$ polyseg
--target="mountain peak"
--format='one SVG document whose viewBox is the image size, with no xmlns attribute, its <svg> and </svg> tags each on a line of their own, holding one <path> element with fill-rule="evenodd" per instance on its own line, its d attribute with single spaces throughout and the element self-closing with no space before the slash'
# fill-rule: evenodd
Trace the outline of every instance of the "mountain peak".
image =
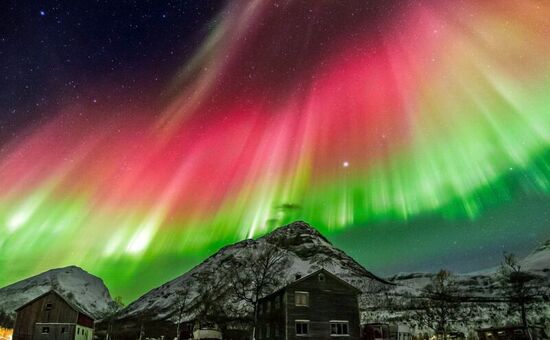
<svg viewBox="0 0 550 340">
<path fill-rule="evenodd" d="M 279 228 L 255 240 L 250 239 L 241 241 L 224 247 L 188 272 L 163 285 L 152 290 L 130 304 L 118 315 L 119 319 L 139 318 L 145 316 L 153 316 L 158 320 L 173 318 L 176 312 L 174 303 L 183 288 L 191 290 L 191 299 L 195 298 L 199 293 L 199 284 L 195 278 L 195 274 L 206 273 L 211 276 L 213 281 L 218 280 L 228 280 L 221 268 L 225 268 L 231 259 L 249 259 L 251 254 L 256 254 L 269 247 L 274 246 L 283 252 L 288 264 L 284 271 L 279 274 L 288 282 L 294 279 L 296 274 L 304 276 L 320 269 L 325 269 L 360 289 L 387 284 L 387 282 L 374 275 L 342 251 L 333 246 L 322 234 L 309 224 L 303 221 L 296 221 Z"/>
<path fill-rule="evenodd" d="M 270 233 L 265 236 L 266 240 L 271 243 L 279 244 L 283 239 L 287 241 L 293 239 L 298 238 L 302 241 L 308 238 L 317 238 L 329 244 L 331 244 L 319 231 L 312 226 L 306 222 L 299 220 L 280 227 L 274 230 Z"/>
</svg>

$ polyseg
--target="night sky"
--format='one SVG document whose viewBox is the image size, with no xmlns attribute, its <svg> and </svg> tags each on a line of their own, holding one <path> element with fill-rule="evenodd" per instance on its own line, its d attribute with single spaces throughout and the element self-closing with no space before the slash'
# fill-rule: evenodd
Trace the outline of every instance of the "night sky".
<svg viewBox="0 0 550 340">
<path fill-rule="evenodd" d="M 498 265 L 504 250 L 524 255 L 550 236 L 550 33 L 548 1 L 414 0 L 289 0 L 195 1 L 1 1 L 0 12 L 0 286 L 54 267 L 75 264 L 103 278 L 114 294 L 130 299 L 186 271 L 225 244 L 263 234 L 293 220 L 307 220 L 341 248 L 378 275 L 446 268 L 463 273 Z"/>
</svg>

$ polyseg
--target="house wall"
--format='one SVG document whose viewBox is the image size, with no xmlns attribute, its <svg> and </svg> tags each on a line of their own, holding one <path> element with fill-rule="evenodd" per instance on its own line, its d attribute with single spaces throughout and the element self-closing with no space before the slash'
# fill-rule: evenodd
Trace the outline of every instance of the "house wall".
<svg viewBox="0 0 550 340">
<path fill-rule="evenodd" d="M 260 301 L 262 312 L 258 318 L 257 339 L 266 340 L 270 339 L 277 340 L 291 340 L 308 338 L 318 340 L 330 339 L 332 340 L 343 339 L 356 340 L 360 339 L 360 324 L 357 291 L 346 284 L 328 274 L 324 274 L 324 281 L 319 281 L 318 275 L 314 275 L 301 281 L 296 282 L 290 285 L 284 290 L 274 295 L 268 296 Z M 331 335 L 330 320 L 348 321 L 349 335 L 341 336 Z M 309 336 L 296 336 L 295 320 L 309 320 Z M 309 306 L 295 306 L 295 295 L 296 291 L 309 292 Z M 280 309 L 274 308 L 274 301 L 277 297 L 282 299 Z M 274 331 L 275 325 L 279 325 L 279 336 L 275 336 Z M 266 328 L 268 324 L 270 328 L 270 336 L 266 337 Z M 270 301 L 271 310 L 266 312 L 267 301 Z"/>
<path fill-rule="evenodd" d="M 78 312 L 74 310 L 61 298 L 53 292 L 46 295 L 25 306 L 17 312 L 16 322 L 15 323 L 13 340 L 33 340 L 33 336 L 36 323 L 76 323 Z M 50 311 L 45 307 L 49 304 L 53 305 Z"/>
<path fill-rule="evenodd" d="M 76 325 L 76 330 L 74 338 L 76 340 L 92 340 L 93 338 L 93 329 L 89 327 L 85 327 L 80 325 Z"/>
<path fill-rule="evenodd" d="M 295 320 L 309 320 L 309 337 L 317 340 L 341 338 L 345 339 L 356 340 L 360 339 L 360 324 L 357 295 L 355 291 L 348 286 L 326 274 L 323 281 L 319 281 L 317 274 L 305 280 L 298 282 L 287 289 L 287 340 L 302 339 L 305 337 L 296 335 Z M 337 336 L 331 335 L 330 320 L 348 321 L 349 335 L 345 336 Z M 295 301 L 295 292 L 309 292 L 309 306 L 296 306 Z"/>
<path fill-rule="evenodd" d="M 256 335 L 256 339 L 268 339 L 281 340 L 285 338 L 285 312 L 286 308 L 284 295 L 284 291 L 278 294 L 270 296 L 267 298 L 262 300 L 259 307 L 262 311 L 261 315 L 258 315 L 258 327 Z M 269 326 L 270 334 L 269 338 L 267 338 L 267 326 Z M 269 310 L 267 309 L 268 301 L 270 306 Z M 278 337 L 276 334 L 276 329 L 278 329 Z M 279 302 L 277 308 L 277 300 Z"/>
<path fill-rule="evenodd" d="M 33 332 L 32 339 L 33 340 L 73 340 L 75 332 L 75 324 L 49 323 L 35 323 Z M 43 333 L 44 328 L 48 328 L 48 333 Z"/>
</svg>

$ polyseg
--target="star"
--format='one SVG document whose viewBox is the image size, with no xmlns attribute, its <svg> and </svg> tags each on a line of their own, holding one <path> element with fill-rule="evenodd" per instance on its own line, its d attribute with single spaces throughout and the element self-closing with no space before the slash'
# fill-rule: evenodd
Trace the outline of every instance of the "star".
<svg viewBox="0 0 550 340">
<path fill-rule="evenodd" d="M 39 14 L 40 12 L 40 16 L 45 16 L 46 14 L 47 13 L 43 10 L 40 10 Z"/>
</svg>

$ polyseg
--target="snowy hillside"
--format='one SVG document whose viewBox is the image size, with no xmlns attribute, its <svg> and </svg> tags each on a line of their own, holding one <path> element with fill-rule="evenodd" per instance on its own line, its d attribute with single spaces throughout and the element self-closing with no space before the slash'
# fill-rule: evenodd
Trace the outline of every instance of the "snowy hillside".
<svg viewBox="0 0 550 340">
<path fill-rule="evenodd" d="M 521 262 L 522 267 L 526 270 L 550 276 L 550 239 L 541 245 L 525 258 Z"/>
<path fill-rule="evenodd" d="M 88 273 L 80 268 L 75 266 L 64 267 L 66 268 L 53 269 L 5 287 L 0 289 L 0 309 L 11 314 L 19 307 L 29 301 L 53 289 L 54 289 L 90 315 L 98 319 L 114 311 L 116 306 L 112 299 L 108 290 L 101 279 Z"/>
<path fill-rule="evenodd" d="M 414 315 L 414 306 L 409 303 L 420 295 L 424 287 L 431 283 L 435 273 L 402 273 L 387 279 L 396 285 L 381 294 L 379 300 L 383 303 L 371 303 L 374 299 L 362 301 L 363 313 L 362 318 L 364 322 L 384 321 L 405 323 L 414 327 L 416 321 Z M 453 278 L 459 295 L 484 300 L 497 300 L 502 299 L 500 287 L 501 275 L 497 266 L 489 269 L 466 274 L 455 274 Z M 465 331 L 477 327 L 512 324 L 518 322 L 518 316 L 510 311 L 506 303 L 474 303 L 467 305 L 472 314 L 468 323 L 464 323 L 458 330 Z M 550 287 L 550 239 L 540 246 L 529 255 L 519 262 L 522 269 L 536 275 L 535 284 L 541 287 Z M 540 323 L 541 318 L 547 321 L 550 316 L 550 305 L 546 303 L 539 303 L 530 306 L 531 310 L 530 321 Z M 391 297 L 391 302 L 382 298 L 387 296 Z"/>
<path fill-rule="evenodd" d="M 497 284 L 499 272 L 499 267 L 494 267 L 485 270 L 477 271 L 472 273 L 460 274 L 455 275 L 455 279 L 460 289 L 468 292 L 468 295 L 485 296 L 492 295 L 495 290 Z M 530 254 L 520 261 L 522 270 L 530 272 L 539 276 L 541 281 L 545 281 L 546 279 L 550 279 L 550 239 L 543 243 Z M 430 283 L 434 273 L 402 273 L 387 279 L 396 284 L 392 291 L 397 294 L 406 293 L 416 295 L 420 293 L 420 290 Z"/>
<path fill-rule="evenodd" d="M 337 274 L 346 281 L 362 289 L 366 289 L 373 285 L 386 285 L 384 281 L 368 271 L 342 251 L 336 248 L 316 230 L 304 222 L 294 222 L 256 240 L 245 240 L 223 248 L 187 273 L 147 293 L 128 306 L 119 314 L 119 318 L 147 317 L 158 320 L 171 319 L 175 313 L 175 303 L 182 288 L 186 285 L 191 285 L 191 298 L 198 296 L 197 285 L 194 277 L 198 274 L 206 273 L 213 276 L 222 275 L 218 269 L 226 267 L 232 258 L 245 258 L 254 252 L 261 252 L 262 248 L 272 245 L 286 252 L 289 262 L 288 269 L 283 274 L 287 281 L 292 281 L 297 274 L 306 275 L 321 268 Z M 219 279 L 212 277 L 213 281 Z"/>
</svg>

